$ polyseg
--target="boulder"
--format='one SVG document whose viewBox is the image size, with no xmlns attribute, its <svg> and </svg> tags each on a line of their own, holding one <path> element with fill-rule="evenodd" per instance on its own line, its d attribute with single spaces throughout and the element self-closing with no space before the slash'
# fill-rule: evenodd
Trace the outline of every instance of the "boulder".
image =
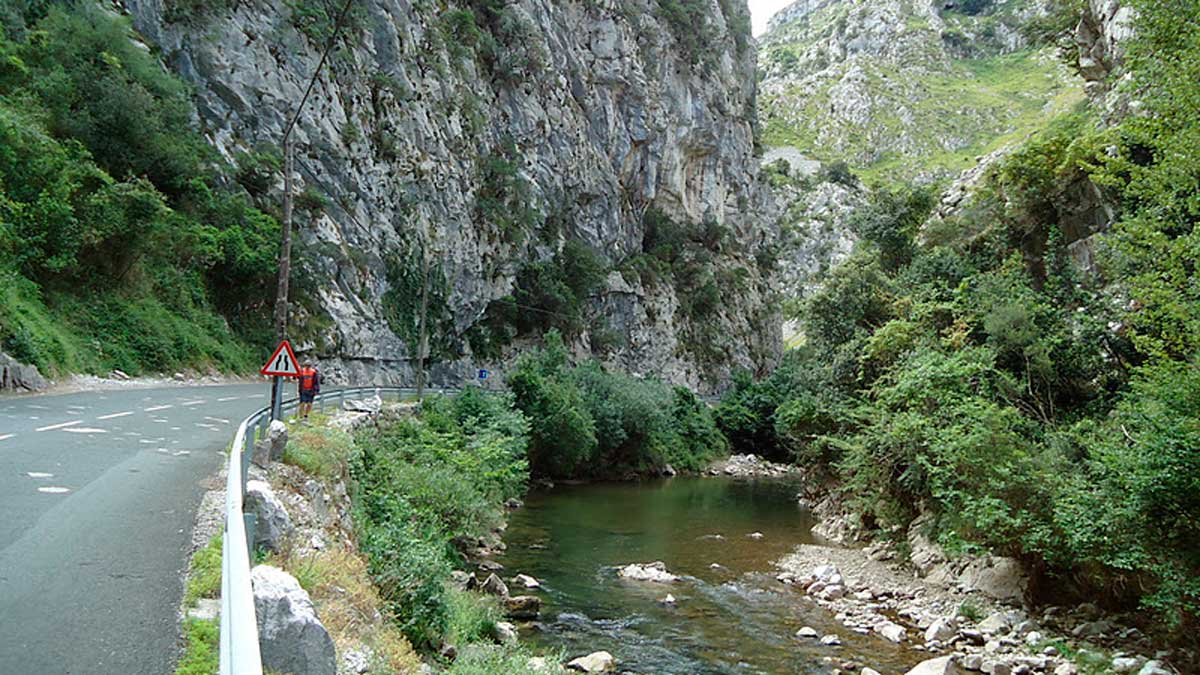
<svg viewBox="0 0 1200 675">
<path fill-rule="evenodd" d="M 1074 637 L 1085 638 L 1091 638 L 1100 636 L 1112 632 L 1116 627 L 1114 623 L 1102 619 L 1100 620 L 1085 622 L 1076 626 L 1071 632 Z"/>
<path fill-rule="evenodd" d="M 518 634 L 516 626 L 510 622 L 504 621 L 499 621 L 494 624 L 492 634 L 493 639 L 498 643 L 503 644 L 516 644 L 518 640 Z"/>
<path fill-rule="evenodd" d="M 251 460 L 255 464 L 264 469 L 268 467 L 272 461 L 278 461 L 283 457 L 288 440 L 288 433 L 286 424 L 279 420 L 273 420 L 270 424 L 266 438 L 255 442 Z"/>
<path fill-rule="evenodd" d="M 538 580 L 531 576 L 523 574 L 518 574 L 513 578 L 514 583 L 519 584 L 528 589 L 535 589 L 540 587 L 541 585 Z"/>
<path fill-rule="evenodd" d="M 0 352 L 0 391 L 21 391 L 34 392 L 43 390 L 49 386 L 49 382 L 41 375 L 36 366 L 23 364 L 7 354 Z"/>
<path fill-rule="evenodd" d="M 881 675 L 879 672 L 869 667 L 863 667 L 859 675 Z"/>
<path fill-rule="evenodd" d="M 586 673 L 601 673 L 609 671 L 613 666 L 615 662 L 614 657 L 607 651 L 599 651 L 574 659 L 567 664 L 568 669 Z"/>
<path fill-rule="evenodd" d="M 293 533 L 294 527 L 289 514 L 268 483 L 257 480 L 247 481 L 244 505 L 244 511 L 254 515 L 256 519 L 255 528 L 254 545 L 273 552 L 279 551 L 283 541 Z"/>
<path fill-rule="evenodd" d="M 797 631 L 795 635 L 799 638 L 809 638 L 816 639 L 819 635 L 817 631 L 811 627 L 807 626 L 804 626 Z"/>
<path fill-rule="evenodd" d="M 837 646 L 841 645 L 841 641 L 838 636 L 833 634 L 823 636 L 820 640 L 821 644 L 828 646 Z"/>
<path fill-rule="evenodd" d="M 1021 620 L 1022 616 L 1019 612 L 1011 611 L 1001 611 L 991 614 L 979 623 L 977 627 L 980 632 L 988 634 L 1005 634 L 1011 631 L 1012 627 Z"/>
<path fill-rule="evenodd" d="M 251 577 L 263 665 L 271 670 L 299 675 L 336 675 L 336 656 L 334 644 L 329 634 L 318 618 L 312 602 L 307 592 L 303 590 L 295 578 L 281 569 L 267 565 L 259 565 L 252 570 Z"/>
<path fill-rule="evenodd" d="M 929 538 L 927 534 L 932 528 L 935 518 L 932 513 L 925 512 L 912 521 L 907 531 L 907 539 L 910 550 L 910 559 L 914 567 L 921 576 L 926 576 L 937 566 L 947 561 L 946 557 L 941 547 Z"/>
<path fill-rule="evenodd" d="M 961 666 L 965 669 L 971 671 L 982 671 L 983 665 L 983 659 L 981 655 L 975 654 L 968 654 L 961 659 Z"/>
<path fill-rule="evenodd" d="M 509 598 L 509 590 L 507 586 L 497 575 L 493 573 L 488 576 L 479 589 L 484 593 L 502 598 Z"/>
<path fill-rule="evenodd" d="M 526 595 L 506 598 L 504 602 L 507 616 L 520 620 L 529 620 L 536 619 L 540 613 L 541 599 L 535 596 L 530 596 Z"/>
<path fill-rule="evenodd" d="M 956 634 L 956 622 L 952 619 L 938 619 L 931 624 L 926 630 L 924 634 L 924 638 L 926 642 L 949 642 Z"/>
<path fill-rule="evenodd" d="M 660 561 L 643 564 L 632 564 L 619 568 L 618 575 L 623 578 L 640 581 L 647 581 L 661 583 L 669 583 L 677 581 L 680 577 L 667 571 L 665 564 Z"/>
<path fill-rule="evenodd" d="M 888 622 L 877 628 L 878 633 L 884 638 L 895 643 L 901 643 L 905 641 L 907 637 L 906 630 L 901 626 L 892 622 Z"/>
<path fill-rule="evenodd" d="M 382 408 L 382 399 L 377 395 L 364 399 L 348 399 L 343 402 L 343 410 L 350 412 L 355 412 L 373 414 L 380 412 Z"/>
<path fill-rule="evenodd" d="M 956 656 L 951 655 L 923 661 L 908 671 L 905 675 L 959 675 L 965 672 Z"/>
<path fill-rule="evenodd" d="M 1044 636 L 1040 632 L 1035 630 L 1030 632 L 1025 635 L 1024 640 L 1027 645 L 1032 647 L 1035 646 L 1044 640 Z"/>
<path fill-rule="evenodd" d="M 993 556 L 985 556 L 972 561 L 959 575 L 960 586 L 967 592 L 976 591 L 997 600 L 1008 602 L 1018 602 L 1022 601 L 1029 587 L 1029 579 L 1019 561 L 1013 558 Z"/>
<path fill-rule="evenodd" d="M 1066 662 L 1057 666 L 1054 670 L 1054 675 L 1077 675 L 1078 671 L 1077 667 L 1072 663 Z"/>
</svg>

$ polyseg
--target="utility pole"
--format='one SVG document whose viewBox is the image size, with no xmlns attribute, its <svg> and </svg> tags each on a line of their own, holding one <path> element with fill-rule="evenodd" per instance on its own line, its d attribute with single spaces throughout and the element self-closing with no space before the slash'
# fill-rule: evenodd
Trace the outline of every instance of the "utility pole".
<svg viewBox="0 0 1200 675">
<path fill-rule="evenodd" d="M 275 334 L 277 342 L 287 339 L 289 307 L 288 303 L 291 258 L 293 208 L 293 150 L 291 136 L 296 124 L 335 43 L 349 9 L 354 0 L 346 0 L 341 9 L 319 61 L 309 81 L 301 100 L 284 128 L 282 140 L 284 159 L 284 182 L 282 235 L 274 313 Z M 282 419 L 282 377 L 274 376 L 272 388 L 272 420 Z"/>
<path fill-rule="evenodd" d="M 425 381 L 425 371 L 428 346 L 427 323 L 429 272 L 430 265 L 427 238 L 421 243 L 422 260 L 422 286 L 420 303 L 419 326 L 419 335 L 417 351 L 418 361 L 418 366 L 416 378 L 417 401 L 423 400 L 423 393 Z"/>
</svg>

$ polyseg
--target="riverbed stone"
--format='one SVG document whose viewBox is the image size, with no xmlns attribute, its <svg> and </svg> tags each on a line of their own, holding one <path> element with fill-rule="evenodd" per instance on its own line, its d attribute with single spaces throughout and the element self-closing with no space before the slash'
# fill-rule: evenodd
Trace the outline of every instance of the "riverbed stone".
<svg viewBox="0 0 1200 675">
<path fill-rule="evenodd" d="M 837 646 L 841 645 L 841 641 L 838 636 L 833 634 L 823 636 L 820 640 L 821 644 L 828 646 Z"/>
<path fill-rule="evenodd" d="M 983 657 L 978 654 L 969 654 L 962 657 L 961 664 L 964 669 L 972 671 L 982 671 L 983 667 Z"/>
<path fill-rule="evenodd" d="M 1057 666 L 1054 670 L 1054 675 L 1077 675 L 1078 671 L 1077 667 L 1072 663 L 1066 662 Z"/>
<path fill-rule="evenodd" d="M 494 573 L 488 576 L 479 589 L 484 593 L 502 598 L 507 598 L 510 592 L 508 586 Z"/>
<path fill-rule="evenodd" d="M 533 589 L 540 588 L 541 584 L 536 578 L 525 574 L 518 574 L 513 579 L 514 583 L 519 584 L 528 589 Z"/>
<path fill-rule="evenodd" d="M 630 564 L 619 568 L 618 575 L 624 578 L 639 581 L 646 581 L 660 583 L 669 583 L 677 581 L 680 577 L 667 571 L 665 563 L 658 561 L 652 563 L 638 564 Z"/>
<path fill-rule="evenodd" d="M 819 633 L 813 628 L 809 626 L 804 626 L 797 631 L 795 635 L 800 638 L 809 638 L 814 639 L 819 637 Z"/>
<path fill-rule="evenodd" d="M 510 617 L 520 620 L 529 620 L 536 619 L 540 612 L 541 603 L 541 599 L 535 596 L 530 596 L 526 595 L 506 598 L 505 603 L 506 614 Z"/>
<path fill-rule="evenodd" d="M 887 622 L 878 628 L 879 634 L 884 638 L 895 643 L 903 643 L 907 638 L 907 631 L 901 626 L 892 622 Z"/>
<path fill-rule="evenodd" d="M 907 671 L 906 675 L 959 675 L 965 672 L 956 656 L 950 655 L 924 661 Z"/>
<path fill-rule="evenodd" d="M 859 675 L 881 675 L 879 672 L 869 667 L 863 667 Z"/>
<path fill-rule="evenodd" d="M 949 642 L 956 634 L 956 624 L 953 619 L 938 619 L 929 625 L 924 634 L 924 638 L 926 642 Z"/>
<path fill-rule="evenodd" d="M 1114 672 L 1120 675 L 1137 671 L 1141 665 L 1141 661 L 1134 657 L 1117 657 L 1112 660 L 1111 665 Z"/>
<path fill-rule="evenodd" d="M 518 634 L 516 626 L 513 623 L 505 621 L 499 621 L 494 624 L 492 636 L 495 641 L 501 644 L 516 644 L 518 640 Z"/>
<path fill-rule="evenodd" d="M 576 658 L 568 663 L 567 667 L 572 670 L 588 673 L 601 673 L 608 672 L 613 666 L 615 662 L 613 655 L 606 651 L 600 651 Z"/>
<path fill-rule="evenodd" d="M 1138 675 L 1171 675 L 1171 671 L 1167 670 L 1163 663 L 1158 660 L 1150 660 L 1145 663 L 1138 672 Z"/>
</svg>

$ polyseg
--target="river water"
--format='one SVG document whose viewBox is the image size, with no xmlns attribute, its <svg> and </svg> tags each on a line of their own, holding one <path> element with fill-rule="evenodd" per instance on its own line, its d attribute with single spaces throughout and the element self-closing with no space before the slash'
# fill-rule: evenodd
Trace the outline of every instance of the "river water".
<svg viewBox="0 0 1200 675">
<path fill-rule="evenodd" d="M 797 505 L 795 486 L 783 480 L 678 477 L 662 481 L 565 486 L 529 493 L 525 506 L 511 514 L 505 540 L 509 549 L 501 559 L 507 575 L 530 574 L 543 584 L 536 592 L 544 601 L 541 620 L 521 627 L 522 640 L 547 651 L 561 650 L 568 659 L 602 649 L 616 656 L 619 672 L 667 675 L 781 674 L 825 673 L 846 660 L 854 660 L 886 673 L 902 672 L 919 658 L 884 640 L 852 634 L 798 591 L 776 581 L 773 563 L 799 543 L 811 543 L 812 516 Z M 658 560 L 684 579 L 668 585 L 619 579 L 616 566 Z M 839 635 L 844 645 L 831 648 L 793 636 L 804 625 Z M 669 593 L 677 599 L 673 606 L 659 602 Z"/>
</svg>

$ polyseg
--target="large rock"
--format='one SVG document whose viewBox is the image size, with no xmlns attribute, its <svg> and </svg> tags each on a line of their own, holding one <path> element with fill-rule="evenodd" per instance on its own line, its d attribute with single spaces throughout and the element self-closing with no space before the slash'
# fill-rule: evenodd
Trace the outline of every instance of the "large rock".
<svg viewBox="0 0 1200 675">
<path fill-rule="evenodd" d="M 960 586 L 967 591 L 976 591 L 995 599 L 1008 602 L 1022 602 L 1029 587 L 1029 578 L 1019 561 L 1012 558 L 993 556 L 985 556 L 970 562 L 959 576 Z"/>
<path fill-rule="evenodd" d="M 41 375 L 36 366 L 23 364 L 3 352 L 0 352 L 0 392 L 7 391 L 17 391 L 34 392 L 43 390 L 49 386 L 48 381 Z"/>
<path fill-rule="evenodd" d="M 567 665 L 568 669 L 586 673 L 603 673 L 608 671 L 613 667 L 615 660 L 611 653 L 605 651 L 599 651 L 572 660 Z"/>
<path fill-rule="evenodd" d="M 536 619 L 540 613 L 541 603 L 541 599 L 535 596 L 524 595 L 509 597 L 504 599 L 504 603 L 507 616 L 520 620 L 529 620 Z"/>
<path fill-rule="evenodd" d="M 281 569 L 267 565 L 258 565 L 251 572 L 263 665 L 277 672 L 299 675 L 336 675 L 336 657 L 334 644 L 328 632 L 319 620 L 309 594 L 300 587 L 296 579 Z"/>
<path fill-rule="evenodd" d="M 652 563 L 640 564 L 630 564 L 619 568 L 618 575 L 623 578 L 639 581 L 645 581 L 661 583 L 669 583 L 677 581 L 679 577 L 666 569 L 665 563 L 658 561 Z"/>
<path fill-rule="evenodd" d="M 957 630 L 957 625 L 954 619 L 938 619 L 931 624 L 926 630 L 924 634 L 924 638 L 926 642 L 948 642 L 955 637 Z"/>
<path fill-rule="evenodd" d="M 906 675 L 964 675 L 967 671 L 961 666 L 958 656 L 950 655 L 924 661 L 907 671 Z"/>
<path fill-rule="evenodd" d="M 294 526 L 286 509 L 269 484 L 263 481 L 252 480 L 247 482 L 244 506 L 244 511 L 256 516 L 254 545 L 269 551 L 279 551 L 284 540 L 294 532 Z"/>
<path fill-rule="evenodd" d="M 913 565 L 922 576 L 928 575 L 937 566 L 947 561 L 946 557 L 940 546 L 931 540 L 928 534 L 934 523 L 934 516 L 927 512 L 914 520 L 910 525 L 907 531 L 907 539 L 910 550 L 910 559 Z"/>
<path fill-rule="evenodd" d="M 266 468 L 274 461 L 282 460 L 288 441 L 288 433 L 286 424 L 280 420 L 273 420 L 269 425 L 266 438 L 255 441 L 252 457 L 252 462 L 262 468 Z"/>
</svg>

